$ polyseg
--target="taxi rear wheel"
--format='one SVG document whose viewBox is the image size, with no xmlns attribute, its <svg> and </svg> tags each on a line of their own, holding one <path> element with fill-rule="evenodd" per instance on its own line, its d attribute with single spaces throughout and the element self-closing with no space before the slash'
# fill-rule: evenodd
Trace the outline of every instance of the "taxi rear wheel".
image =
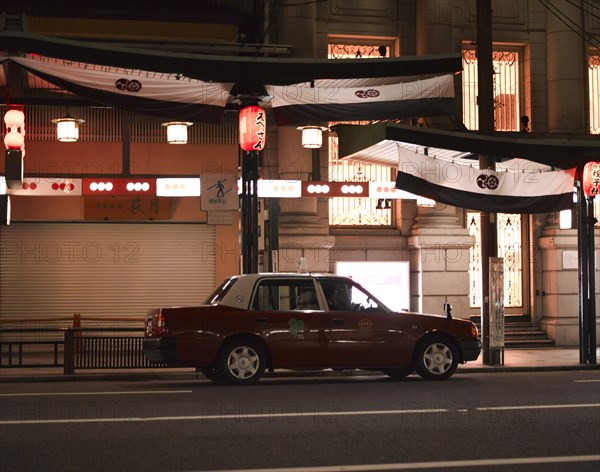
<svg viewBox="0 0 600 472">
<path fill-rule="evenodd" d="M 240 339 L 228 343 L 221 352 L 218 366 L 218 370 L 222 379 L 229 383 L 239 385 L 247 385 L 256 383 L 263 375 L 265 370 L 266 360 L 263 348 L 256 342 L 249 340 Z"/>
<path fill-rule="evenodd" d="M 451 341 L 437 337 L 431 337 L 423 341 L 417 348 L 415 355 L 415 369 L 420 376 L 427 380 L 443 380 L 447 379 L 453 375 L 458 365 L 458 355 Z"/>
</svg>

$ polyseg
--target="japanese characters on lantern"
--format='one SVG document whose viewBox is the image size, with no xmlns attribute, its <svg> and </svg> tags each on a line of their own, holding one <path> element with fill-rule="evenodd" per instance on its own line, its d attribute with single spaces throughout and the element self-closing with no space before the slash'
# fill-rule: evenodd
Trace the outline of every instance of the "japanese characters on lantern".
<svg viewBox="0 0 600 472">
<path fill-rule="evenodd" d="M 264 148 L 266 139 L 266 114 L 263 109 L 257 106 L 249 106 L 242 109 L 239 114 L 239 138 L 241 148 L 245 151 L 259 151 Z"/>
<path fill-rule="evenodd" d="M 583 179 L 583 190 L 586 196 L 590 197 L 594 197 L 600 195 L 600 162 L 589 162 L 584 166 Z"/>
</svg>

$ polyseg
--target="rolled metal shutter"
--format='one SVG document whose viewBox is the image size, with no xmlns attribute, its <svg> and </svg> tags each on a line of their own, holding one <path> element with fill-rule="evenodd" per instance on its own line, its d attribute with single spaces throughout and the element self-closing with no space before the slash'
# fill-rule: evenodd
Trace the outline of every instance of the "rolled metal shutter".
<svg viewBox="0 0 600 472">
<path fill-rule="evenodd" d="M 0 317 L 20 319 L 80 315 L 112 318 L 125 317 L 143 317 L 150 308 L 165 306 L 197 304 L 203 302 L 215 286 L 215 226 L 196 224 L 110 224 L 16 223 L 0 229 Z"/>
</svg>

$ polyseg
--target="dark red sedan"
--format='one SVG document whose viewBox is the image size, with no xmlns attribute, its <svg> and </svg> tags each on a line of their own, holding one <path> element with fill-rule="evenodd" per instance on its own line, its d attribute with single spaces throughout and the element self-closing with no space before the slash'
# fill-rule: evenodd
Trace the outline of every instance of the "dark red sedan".
<svg viewBox="0 0 600 472">
<path fill-rule="evenodd" d="M 150 361 L 163 362 L 170 366 L 197 367 L 208 379 L 235 384 L 251 384 L 257 382 L 267 369 L 352 369 L 379 370 L 392 377 L 404 377 L 416 371 L 424 380 L 448 379 L 455 371 L 458 364 L 476 360 L 482 350 L 477 330 L 472 322 L 451 317 L 392 311 L 350 278 L 326 274 L 267 273 L 235 276 L 225 280 L 208 299 L 204 305 L 156 309 L 148 312 L 143 350 Z"/>
</svg>

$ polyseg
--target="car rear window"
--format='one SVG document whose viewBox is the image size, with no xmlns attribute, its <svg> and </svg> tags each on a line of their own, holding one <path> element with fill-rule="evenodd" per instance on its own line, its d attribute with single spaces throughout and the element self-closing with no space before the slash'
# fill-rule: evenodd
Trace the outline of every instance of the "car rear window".
<svg viewBox="0 0 600 472">
<path fill-rule="evenodd" d="M 233 277 L 223 281 L 206 300 L 205 303 L 206 304 L 214 305 L 219 303 L 225 296 L 238 279 L 239 278 Z"/>
</svg>

